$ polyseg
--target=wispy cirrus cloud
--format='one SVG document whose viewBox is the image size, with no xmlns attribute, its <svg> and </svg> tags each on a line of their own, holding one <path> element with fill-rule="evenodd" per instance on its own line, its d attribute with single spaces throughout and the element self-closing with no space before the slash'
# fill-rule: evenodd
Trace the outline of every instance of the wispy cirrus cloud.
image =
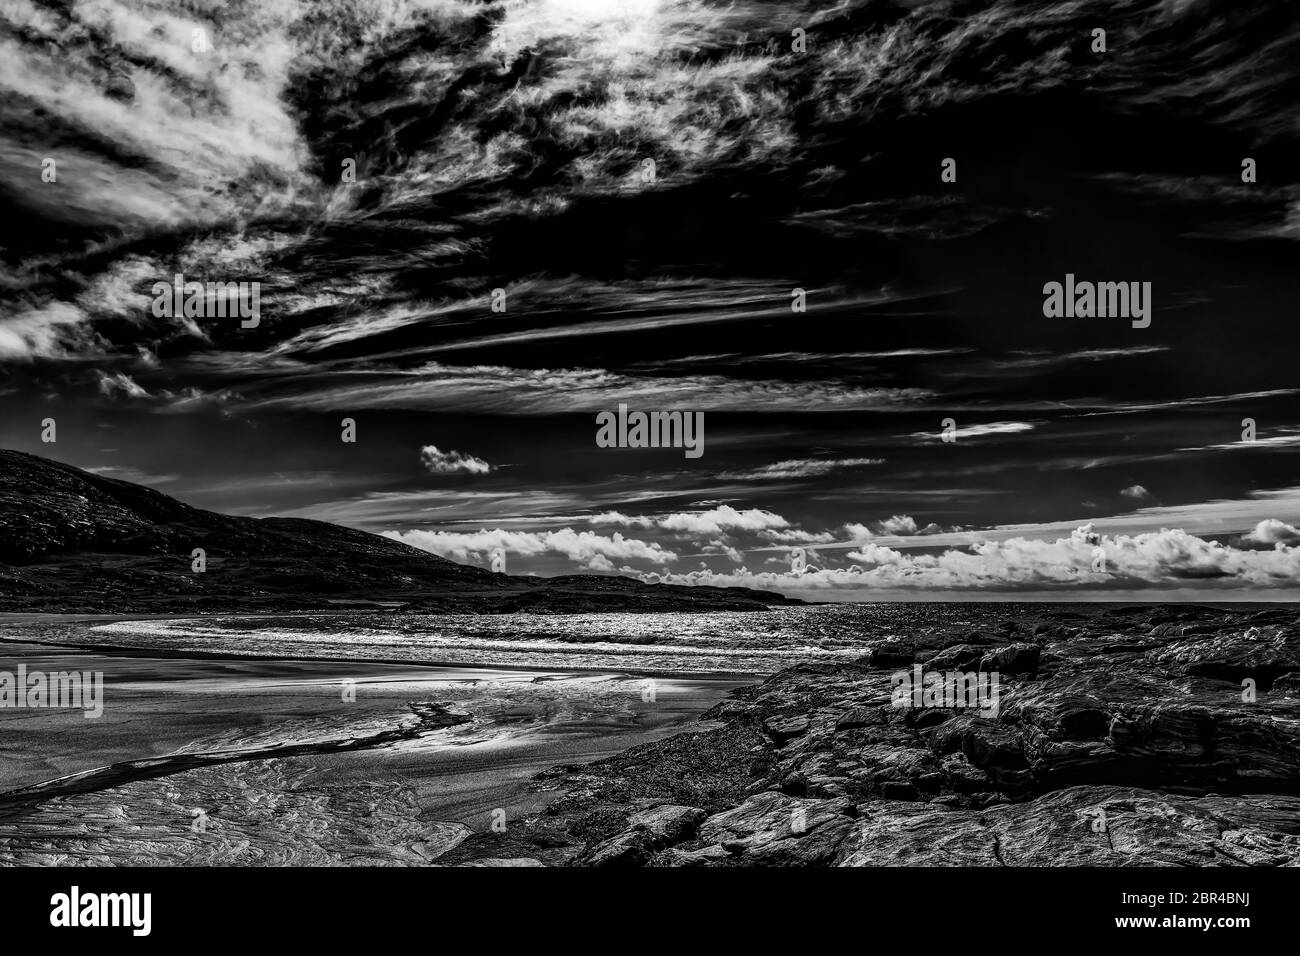
<svg viewBox="0 0 1300 956">
<path fill-rule="evenodd" d="M 631 408 L 706 411 L 766 411 L 857 410 L 899 411 L 922 404 L 932 393 L 920 388 L 871 387 L 830 381 L 741 380 L 718 375 L 677 377 L 636 376 L 593 368 L 530 369 L 488 365 L 456 366 L 429 363 L 417 369 L 323 375 L 296 374 L 261 397 L 250 394 L 240 405 L 247 411 L 361 409 L 401 409 L 537 415 L 572 413 L 592 414 L 625 403 Z"/>
<path fill-rule="evenodd" d="M 731 471 L 719 473 L 718 478 L 725 480 L 756 481 L 801 479 L 824 476 L 836 471 L 844 469 L 883 464 L 885 459 L 877 458 L 848 458 L 846 459 L 791 459 L 741 471 Z"/>
<path fill-rule="evenodd" d="M 967 424 L 957 421 L 956 432 L 958 440 L 963 441 L 994 436 L 1023 434 L 1034 430 L 1035 424 L 1028 422 L 1007 421 Z M 942 440 L 942 433 L 937 430 L 933 432 L 915 432 L 910 437 L 914 439 L 924 441 Z"/>
</svg>

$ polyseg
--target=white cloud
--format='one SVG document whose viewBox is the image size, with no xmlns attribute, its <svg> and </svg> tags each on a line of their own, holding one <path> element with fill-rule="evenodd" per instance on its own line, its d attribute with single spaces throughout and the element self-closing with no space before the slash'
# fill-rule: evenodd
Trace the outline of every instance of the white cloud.
<svg viewBox="0 0 1300 956">
<path fill-rule="evenodd" d="M 1153 497 L 1149 491 L 1143 486 L 1138 483 L 1120 490 L 1120 494 L 1123 496 L 1136 499 L 1148 499 Z"/>
<path fill-rule="evenodd" d="M 778 543 L 793 544 L 821 544 L 835 542 L 835 535 L 829 532 L 810 532 L 798 529 L 789 529 L 779 530 L 765 529 L 759 533 L 766 540 Z"/>
<path fill-rule="evenodd" d="M 731 531 L 759 531 L 767 529 L 780 529 L 788 527 L 789 521 L 777 514 L 759 509 L 737 510 L 726 504 L 707 511 L 692 513 L 678 513 L 659 518 L 657 526 L 666 530 L 695 534 L 716 534 Z"/>
<path fill-rule="evenodd" d="M 996 435 L 1010 435 L 1032 431 L 1035 427 L 1033 423 L 1011 421 L 964 425 L 958 420 L 956 428 L 956 436 L 958 441 L 962 441 Z M 910 437 L 925 440 L 941 440 L 941 435 L 938 431 L 913 433 Z"/>
<path fill-rule="evenodd" d="M 68 345 L 78 327 L 83 325 L 87 318 L 83 311 L 70 303 L 52 302 L 39 307 L 21 311 L 17 315 L 0 320 L 0 359 L 62 358 L 68 354 Z"/>
<path fill-rule="evenodd" d="M 116 394 L 120 394 L 130 398 L 148 398 L 150 394 L 127 375 L 121 372 L 107 373 L 97 370 L 98 388 L 101 394 L 110 397 Z"/>
<path fill-rule="evenodd" d="M 880 531 L 885 534 L 894 535 L 913 535 L 917 533 L 917 523 L 913 517 L 906 515 L 895 515 L 879 523 Z"/>
<path fill-rule="evenodd" d="M 795 479 L 822 476 L 841 469 L 870 465 L 882 464 L 886 460 L 878 458 L 851 458 L 849 459 L 791 459 L 747 470 L 734 472 L 724 472 L 718 475 L 720 479 L 749 481 Z"/>
<path fill-rule="evenodd" d="M 677 555 L 657 543 L 625 538 L 618 531 L 609 537 L 586 531 L 576 531 L 570 528 L 544 532 L 511 531 L 499 529 L 471 532 L 454 532 L 413 530 L 405 532 L 385 531 L 382 535 L 462 563 L 477 559 L 481 564 L 497 547 L 510 554 L 528 557 L 550 553 L 563 555 L 571 560 L 588 566 L 598 556 L 627 560 L 641 559 L 662 565 L 677 559 Z"/>
<path fill-rule="evenodd" d="M 744 560 L 744 554 L 734 547 L 721 540 L 714 540 L 706 544 L 703 548 L 704 553 L 709 554 L 719 554 L 724 555 L 730 559 L 733 563 L 742 564 Z"/>
<path fill-rule="evenodd" d="M 1266 519 L 1259 522 L 1253 529 L 1242 536 L 1243 541 L 1261 544 L 1272 545 L 1295 545 L 1300 544 L 1300 531 L 1294 526 L 1275 519 Z"/>
<path fill-rule="evenodd" d="M 611 409 L 624 402 L 631 408 L 729 412 L 833 410 L 846 411 L 905 411 L 932 396 L 925 389 L 860 386 L 827 380 L 798 381 L 736 379 L 721 375 L 669 376 L 631 375 L 595 368 L 525 369 L 502 366 L 454 366 L 431 362 L 416 367 L 378 372 L 358 382 L 307 383 L 294 392 L 249 400 L 244 407 L 252 410 L 285 408 L 323 411 L 343 406 L 354 410 L 401 409 L 537 415 L 591 413 L 593 409 Z M 345 325 L 359 325 L 365 320 L 347 319 Z"/>
<path fill-rule="evenodd" d="M 739 569 L 729 572 L 642 575 L 643 579 L 681 584 L 754 587 L 796 594 L 824 591 L 850 592 L 903 591 L 1018 591 L 1177 588 L 1194 586 L 1201 590 L 1294 588 L 1300 581 L 1300 549 L 1278 541 L 1273 550 L 1245 550 L 1203 539 L 1176 528 L 1133 535 L 1100 535 L 1089 523 L 1054 541 L 1019 538 L 977 543 L 964 550 L 951 549 L 938 554 L 910 554 L 869 542 L 847 555 L 855 564 L 844 568 L 821 568 L 797 575 Z M 1105 573 L 1092 571 L 1096 547 L 1106 556 Z"/>
<path fill-rule="evenodd" d="M 874 532 L 864 525 L 860 523 L 846 523 L 843 527 L 844 532 L 848 535 L 851 544 L 855 546 L 874 537 Z"/>
<path fill-rule="evenodd" d="M 1179 451 L 1229 450 L 1237 451 L 1249 449 L 1295 447 L 1300 444 L 1300 428 L 1287 426 L 1279 429 L 1277 434 L 1266 437 L 1258 437 L 1249 441 L 1241 441 L 1186 448 L 1180 448 Z"/>
<path fill-rule="evenodd" d="M 491 464 L 475 456 L 454 450 L 442 451 L 435 445 L 426 445 L 421 449 L 420 456 L 421 463 L 430 473 L 439 475 L 462 474 L 484 475 L 494 470 Z"/>
<path fill-rule="evenodd" d="M 657 516 L 629 516 L 616 512 L 606 512 L 587 519 L 593 524 L 610 524 L 660 529 L 685 534 L 715 535 L 738 531 L 758 532 L 770 529 L 784 529 L 789 527 L 789 522 L 780 515 L 760 509 L 737 510 L 727 504 L 709 510 L 697 512 L 682 512 Z"/>
</svg>

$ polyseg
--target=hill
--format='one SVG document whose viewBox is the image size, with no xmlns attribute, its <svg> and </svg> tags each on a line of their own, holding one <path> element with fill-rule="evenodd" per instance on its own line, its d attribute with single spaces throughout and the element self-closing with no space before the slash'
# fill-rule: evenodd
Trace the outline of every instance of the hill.
<svg viewBox="0 0 1300 956">
<path fill-rule="evenodd" d="M 774 592 L 649 584 L 631 578 L 591 575 L 544 578 L 511 576 L 457 563 L 378 535 L 314 520 L 229 516 L 192 507 L 152 489 L 24 453 L 0 449 L 0 611 L 162 613 L 313 610 L 382 603 L 410 611 L 495 613 L 521 611 L 560 613 L 590 611 L 762 610 L 771 605 L 799 603 Z M 192 571 L 191 553 L 198 547 L 205 551 L 206 571 Z"/>
</svg>

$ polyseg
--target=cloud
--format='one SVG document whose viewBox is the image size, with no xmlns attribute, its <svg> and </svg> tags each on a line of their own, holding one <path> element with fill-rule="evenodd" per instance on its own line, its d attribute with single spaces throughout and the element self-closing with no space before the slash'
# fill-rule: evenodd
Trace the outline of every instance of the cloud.
<svg viewBox="0 0 1300 956">
<path fill-rule="evenodd" d="M 795 381 L 737 379 L 721 375 L 680 376 L 638 376 L 594 368 L 530 369 L 486 365 L 456 366 L 430 362 L 417 367 L 368 372 L 347 378 L 296 378 L 272 397 L 251 396 L 242 406 L 249 411 L 287 409 L 326 411 L 341 407 L 358 410 L 397 409 L 519 415 L 588 414 L 624 403 L 634 409 L 671 409 L 720 412 L 787 411 L 903 411 L 933 397 L 926 389 L 861 386 L 827 380 Z"/>
<path fill-rule="evenodd" d="M 596 554 L 587 561 L 585 566 L 589 570 L 600 573 L 615 573 L 616 567 L 603 553 Z"/>
<path fill-rule="evenodd" d="M 744 554 L 734 547 L 721 540 L 715 540 L 706 544 L 703 549 L 704 553 L 709 554 L 719 554 L 728 557 L 733 563 L 742 564 L 744 560 Z"/>
<path fill-rule="evenodd" d="M 809 532 L 804 530 L 791 528 L 782 530 L 766 529 L 760 532 L 761 537 L 766 540 L 778 543 L 799 544 L 815 544 L 830 543 L 835 541 L 835 535 L 829 532 Z"/>
<path fill-rule="evenodd" d="M 872 539 L 875 535 L 873 531 L 861 523 L 848 523 L 843 526 L 844 531 L 848 536 L 851 544 L 856 546 L 861 543 Z"/>
<path fill-rule="evenodd" d="M 1150 492 L 1143 486 L 1139 484 L 1134 485 L 1121 489 L 1119 493 L 1123 496 L 1136 499 L 1149 499 L 1153 498 Z"/>
<path fill-rule="evenodd" d="M 1279 448 L 1300 446 L 1300 428 L 1288 426 L 1278 429 L 1278 433 L 1265 437 L 1257 437 L 1252 440 L 1246 440 L 1195 447 L 1181 448 L 1177 450 L 1182 451 L 1233 450 L 1235 451 L 1264 448 Z"/>
<path fill-rule="evenodd" d="M 494 468 L 491 464 L 474 456 L 454 450 L 442 451 L 435 445 L 426 445 L 421 449 L 420 456 L 421 463 L 430 473 L 439 475 L 462 474 L 482 475 L 490 473 Z"/>
<path fill-rule="evenodd" d="M 841 469 L 870 465 L 884 464 L 885 459 L 877 458 L 852 458 L 848 459 L 790 459 L 744 471 L 724 472 L 718 475 L 719 479 L 750 481 L 796 479 L 822 476 Z"/>
<path fill-rule="evenodd" d="M 1166 412 L 1173 408 L 1193 407 L 1217 404 L 1231 404 L 1296 394 L 1300 389 L 1289 388 L 1262 390 L 1249 392 L 1213 395 L 1163 401 L 1158 403 L 1147 402 L 1143 403 L 1122 404 L 1096 411 L 1082 413 L 1080 417 L 1095 417 L 1111 415 L 1121 415 L 1157 411 Z"/>
<path fill-rule="evenodd" d="M 964 550 L 951 549 L 938 554 L 909 554 L 868 541 L 846 556 L 855 563 L 848 567 L 811 569 L 804 574 L 736 571 L 641 574 L 642 579 L 668 583 L 765 588 L 791 594 L 836 590 L 849 599 L 856 590 L 865 598 L 870 592 L 1021 591 L 1118 590 L 1194 587 L 1205 590 L 1294 588 L 1300 581 L 1300 549 L 1278 541 L 1273 550 L 1244 550 L 1201 538 L 1176 528 L 1134 535 L 1104 535 L 1088 524 L 1057 540 L 1018 538 L 977 543 Z M 1105 556 L 1105 572 L 1092 570 L 1098 548 Z M 1264 534 L 1279 533 L 1271 524 Z"/>
<path fill-rule="evenodd" d="M 129 466 L 100 466 L 85 469 L 90 473 L 143 485 L 152 486 L 177 482 L 181 476 L 174 474 L 154 474 Z"/>
<path fill-rule="evenodd" d="M 0 320 L 0 359 L 17 360 L 29 360 L 35 358 L 66 358 L 75 332 L 86 320 L 86 314 L 75 305 L 63 302 L 52 302 L 39 307 L 21 311 L 17 315 Z"/>
<path fill-rule="evenodd" d="M 903 536 L 916 534 L 918 526 L 914 518 L 907 515 L 895 515 L 879 523 L 880 531 L 885 534 Z"/>
<path fill-rule="evenodd" d="M 956 434 L 958 441 L 964 441 L 972 439 L 998 435 L 1010 435 L 1023 433 L 1031 431 L 1035 428 L 1034 424 L 1026 422 L 1007 421 L 967 425 L 963 425 L 959 420 L 956 429 Z M 909 437 L 921 440 L 942 440 L 939 432 L 913 432 Z"/>
<path fill-rule="evenodd" d="M 406 532 L 384 531 L 384 536 L 453 560 L 467 562 L 476 559 L 481 563 L 496 549 L 501 548 L 505 553 L 530 557 L 549 553 L 563 555 L 571 560 L 588 566 L 597 557 L 625 560 L 639 559 L 662 565 L 677 560 L 677 554 L 656 543 L 626 538 L 617 532 L 610 536 L 565 528 L 557 531 L 537 532 L 512 531 L 499 529 L 471 532 L 458 532 L 411 530 Z"/>
<path fill-rule="evenodd" d="M 727 504 L 709 510 L 697 512 L 682 512 L 657 516 L 629 516 L 616 512 L 606 512 L 587 519 L 593 524 L 613 524 L 646 528 L 655 528 L 683 534 L 716 535 L 736 531 L 756 532 L 771 529 L 783 529 L 789 527 L 789 522 L 780 515 L 757 508 L 740 511 Z"/>
<path fill-rule="evenodd" d="M 1266 519 L 1259 522 L 1253 529 L 1242 536 L 1242 540 L 1247 542 L 1268 545 L 1285 545 L 1289 546 L 1300 545 L 1300 531 L 1294 526 L 1275 519 Z"/>
<path fill-rule="evenodd" d="M 656 519 L 649 516 L 628 516 L 616 511 L 608 511 L 591 516 L 586 520 L 595 525 L 605 525 L 612 524 L 627 527 L 632 526 L 644 528 L 655 527 Z"/>
<path fill-rule="evenodd" d="M 110 397 L 119 394 L 129 398 L 149 398 L 149 393 L 124 373 L 120 372 L 107 373 L 97 370 L 98 388 L 101 394 Z"/>
</svg>

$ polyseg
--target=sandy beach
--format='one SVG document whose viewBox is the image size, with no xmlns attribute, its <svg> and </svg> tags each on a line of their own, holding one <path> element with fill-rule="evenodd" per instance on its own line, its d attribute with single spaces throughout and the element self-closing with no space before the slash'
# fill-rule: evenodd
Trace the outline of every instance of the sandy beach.
<svg viewBox="0 0 1300 956">
<path fill-rule="evenodd" d="M 0 863 L 194 862 L 196 851 L 205 862 L 425 862 L 469 830 L 482 831 L 544 806 L 549 794 L 529 784 L 535 773 L 555 765 L 583 763 L 699 725 L 695 718 L 746 680 L 655 678 L 634 674 L 261 659 L 217 659 L 116 651 L 109 653 L 20 642 L 11 627 L 0 649 L 0 670 L 103 672 L 104 714 L 92 720 L 75 708 L 0 708 Z M 276 821 L 264 819 L 258 810 L 287 803 L 302 804 Z"/>
</svg>

